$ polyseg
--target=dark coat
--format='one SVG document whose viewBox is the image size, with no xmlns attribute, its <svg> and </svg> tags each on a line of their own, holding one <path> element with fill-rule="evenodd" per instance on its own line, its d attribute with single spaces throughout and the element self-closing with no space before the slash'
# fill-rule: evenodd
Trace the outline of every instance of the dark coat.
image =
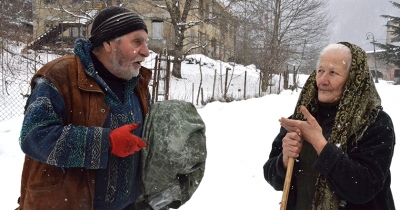
<svg viewBox="0 0 400 210">
<path fill-rule="evenodd" d="M 342 209 L 357 210 L 394 210 L 395 208 L 390 186 L 391 182 L 390 168 L 395 144 L 395 137 L 393 125 L 390 116 L 382 110 L 378 116 L 375 122 L 370 125 L 356 145 L 353 145 L 353 137 L 350 138 L 347 145 L 347 150 L 344 152 L 334 144 L 328 143 L 317 158 L 315 162 L 312 166 L 313 170 L 325 176 L 330 189 L 335 192 L 341 202 L 346 206 Z M 264 166 L 264 176 L 267 182 L 276 190 L 282 191 L 286 174 L 282 161 L 282 140 L 287 132 L 282 126 L 280 132 L 274 140 L 272 145 L 272 149 L 268 160 Z M 287 209 L 294 209 L 294 205 L 296 201 L 296 177 L 299 172 L 295 167 L 299 164 L 295 161 L 289 196 Z"/>
<path fill-rule="evenodd" d="M 51 82 L 50 87 L 54 87 L 55 92 L 50 91 L 47 97 L 43 96 L 34 100 L 35 102 L 61 96 L 60 100 L 53 102 L 65 104 L 61 106 L 46 107 L 47 102 L 43 102 L 43 106 L 37 107 L 33 104 L 29 104 L 30 114 L 29 118 L 25 118 L 20 141 L 22 149 L 26 153 L 38 154 L 42 156 L 32 157 L 26 155 L 22 175 L 21 184 L 20 209 L 93 209 L 95 179 L 96 169 L 107 167 L 107 159 L 99 156 L 108 156 L 109 147 L 108 136 L 110 129 L 101 129 L 110 111 L 110 107 L 105 104 L 105 95 L 97 82 L 86 74 L 78 57 L 73 55 L 60 58 L 46 64 L 33 77 L 31 87 L 33 91 L 40 76 Z M 53 135 L 55 139 L 64 137 L 57 137 L 53 129 L 44 131 L 40 124 L 45 125 L 57 124 L 61 126 L 83 126 L 76 129 L 85 129 L 84 136 L 70 137 L 76 141 L 85 138 L 87 152 L 82 150 L 83 154 L 71 153 L 70 162 L 60 162 L 53 156 L 62 156 L 64 151 L 53 152 L 47 157 L 39 150 L 49 145 L 37 145 L 33 147 L 27 146 L 24 138 L 32 133 L 37 132 L 34 137 L 36 142 L 40 142 L 38 138 Z M 144 116 L 148 111 L 149 92 L 148 87 L 152 72 L 142 67 L 141 72 L 142 77 L 134 90 L 138 96 Z M 88 140 L 90 138 L 98 138 L 101 142 L 101 147 L 96 147 L 100 151 L 89 150 L 92 146 Z M 34 117 L 35 110 L 39 115 L 35 121 Z M 74 157 L 80 157 L 74 159 L 82 162 L 72 162 Z M 55 113 L 62 114 L 55 118 Z M 47 160 L 48 161 L 37 161 L 42 159 Z M 75 151 L 80 152 L 79 148 Z M 44 109 L 52 109 L 42 111 Z"/>
</svg>

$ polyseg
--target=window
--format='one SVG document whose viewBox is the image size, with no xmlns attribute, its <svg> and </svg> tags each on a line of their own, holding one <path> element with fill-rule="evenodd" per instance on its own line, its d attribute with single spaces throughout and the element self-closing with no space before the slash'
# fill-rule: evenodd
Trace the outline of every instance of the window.
<svg viewBox="0 0 400 210">
<path fill-rule="evenodd" d="M 209 19 L 212 19 L 214 15 L 214 7 L 213 9 L 214 4 L 213 6 L 214 2 L 213 1 L 210 5 L 209 3 L 209 10 L 208 8 L 209 15 Z"/>
<path fill-rule="evenodd" d="M 195 33 L 193 29 L 190 29 L 190 42 L 193 43 L 194 43 L 194 39 L 195 35 L 194 33 Z"/>
<path fill-rule="evenodd" d="M 204 6 L 203 11 L 204 9 L 203 16 L 205 19 L 209 18 L 210 12 L 209 10 L 210 8 L 208 3 L 205 3 Z"/>
<path fill-rule="evenodd" d="M 86 31 L 85 27 L 72 27 L 70 31 L 70 37 L 74 37 L 77 38 L 81 37 L 85 37 Z"/>
<path fill-rule="evenodd" d="M 44 3 L 47 4 L 52 4 L 56 3 L 57 0 L 44 0 Z"/>
<path fill-rule="evenodd" d="M 204 12 L 205 14 L 204 9 L 204 0 L 199 0 L 199 15 L 200 19 L 204 19 Z"/>
<path fill-rule="evenodd" d="M 47 31 L 51 30 L 54 26 L 54 25 L 52 21 L 47 21 L 43 22 L 45 23 L 45 31 Z"/>
<path fill-rule="evenodd" d="M 201 46 L 201 43 L 202 35 L 199 31 L 198 33 L 198 45 Z"/>
<path fill-rule="evenodd" d="M 164 23 L 161 21 L 152 21 L 152 38 L 155 39 L 164 39 Z"/>
</svg>

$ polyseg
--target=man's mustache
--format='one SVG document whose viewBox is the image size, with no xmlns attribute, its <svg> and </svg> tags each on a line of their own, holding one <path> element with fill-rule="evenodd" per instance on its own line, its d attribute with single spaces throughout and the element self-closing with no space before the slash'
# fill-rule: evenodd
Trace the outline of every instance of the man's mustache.
<svg viewBox="0 0 400 210">
<path fill-rule="evenodd" d="M 145 61 L 145 57 L 139 55 L 131 62 L 133 63 L 140 62 L 144 62 Z"/>
</svg>

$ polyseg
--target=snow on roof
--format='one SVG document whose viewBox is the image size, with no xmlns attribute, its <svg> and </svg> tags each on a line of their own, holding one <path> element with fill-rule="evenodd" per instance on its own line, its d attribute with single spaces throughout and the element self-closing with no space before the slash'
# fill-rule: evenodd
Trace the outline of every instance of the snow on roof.
<svg viewBox="0 0 400 210">
<path fill-rule="evenodd" d="M 384 52 L 386 51 L 381 49 L 379 50 L 375 50 L 376 53 L 383 52 Z M 375 52 L 373 50 L 371 51 L 366 51 L 366 54 L 370 54 Z"/>
<path fill-rule="evenodd" d="M 390 44 L 392 45 L 399 46 L 400 46 L 400 42 L 391 42 Z"/>
</svg>

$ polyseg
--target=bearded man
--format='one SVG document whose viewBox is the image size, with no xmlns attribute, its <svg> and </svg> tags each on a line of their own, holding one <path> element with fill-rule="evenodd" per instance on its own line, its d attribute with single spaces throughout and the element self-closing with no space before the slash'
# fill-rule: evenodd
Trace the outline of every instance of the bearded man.
<svg viewBox="0 0 400 210">
<path fill-rule="evenodd" d="M 45 64 L 31 79 L 31 93 L 25 108 L 25 115 L 20 137 L 21 150 L 26 154 L 22 175 L 20 203 L 19 209 L 134 209 L 134 203 L 139 196 L 140 150 L 147 144 L 141 139 L 144 116 L 148 113 L 150 97 L 148 86 L 152 72 L 141 66 L 141 62 L 150 54 L 147 46 L 148 32 L 144 21 L 135 13 L 123 7 L 109 7 L 100 11 L 93 21 L 90 40 L 78 39 L 74 47 L 74 55 L 65 56 Z"/>
</svg>

